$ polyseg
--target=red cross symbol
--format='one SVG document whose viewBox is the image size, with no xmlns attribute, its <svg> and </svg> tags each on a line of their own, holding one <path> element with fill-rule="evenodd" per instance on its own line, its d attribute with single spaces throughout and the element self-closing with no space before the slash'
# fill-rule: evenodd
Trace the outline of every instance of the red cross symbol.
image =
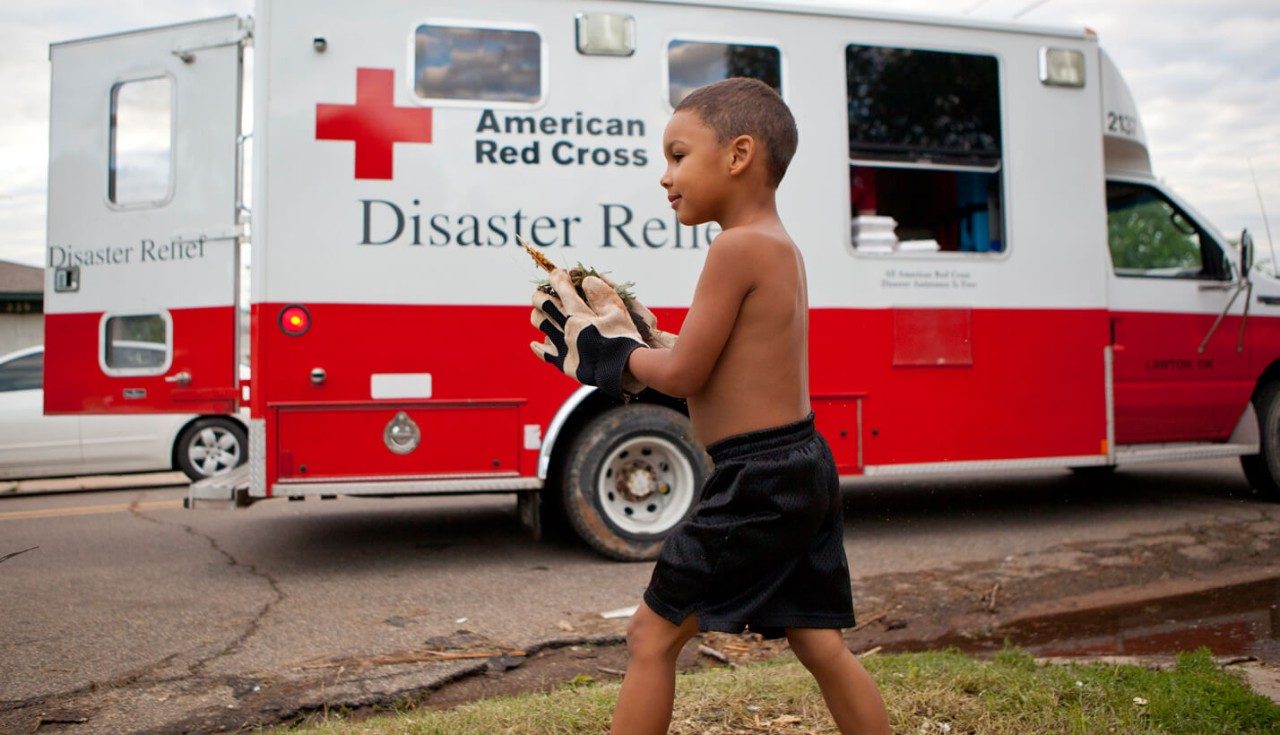
<svg viewBox="0 0 1280 735">
<path fill-rule="evenodd" d="M 393 179 L 393 144 L 397 142 L 413 142 L 430 143 L 432 138 L 432 109 L 394 107 L 394 69 L 357 68 L 356 104 L 350 105 L 317 103 L 315 138 L 326 140 L 349 140 L 355 142 L 355 179 Z"/>
</svg>

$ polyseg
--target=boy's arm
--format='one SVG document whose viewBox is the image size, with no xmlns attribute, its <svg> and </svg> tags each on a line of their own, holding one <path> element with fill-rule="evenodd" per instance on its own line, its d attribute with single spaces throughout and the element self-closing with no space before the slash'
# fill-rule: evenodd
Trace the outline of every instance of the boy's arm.
<svg viewBox="0 0 1280 735">
<path fill-rule="evenodd" d="M 674 347 L 667 349 L 641 348 L 630 353 L 628 369 L 639 381 L 663 393 L 677 397 L 687 397 L 696 393 L 704 386 L 722 351 L 734 326 L 742 301 L 753 288 L 757 274 L 754 264 L 753 250 L 747 241 L 748 236 L 730 230 L 720 234 L 709 249 L 694 295 L 693 301 Z"/>
</svg>

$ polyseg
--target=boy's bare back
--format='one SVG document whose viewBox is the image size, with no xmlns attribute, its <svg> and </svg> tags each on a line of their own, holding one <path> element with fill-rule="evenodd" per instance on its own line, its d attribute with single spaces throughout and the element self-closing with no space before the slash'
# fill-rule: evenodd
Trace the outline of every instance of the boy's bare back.
<svg viewBox="0 0 1280 735">
<path fill-rule="evenodd" d="M 733 435 L 801 420 L 810 413 L 807 352 L 808 319 L 807 282 L 802 254 L 778 223 L 733 228 L 718 235 L 710 249 L 723 249 L 726 257 L 708 258 L 694 298 L 695 308 L 739 298 L 739 306 L 724 346 L 701 389 L 688 396 L 689 413 L 697 439 L 705 445 Z M 746 295 L 741 298 L 733 285 L 748 280 Z"/>
</svg>

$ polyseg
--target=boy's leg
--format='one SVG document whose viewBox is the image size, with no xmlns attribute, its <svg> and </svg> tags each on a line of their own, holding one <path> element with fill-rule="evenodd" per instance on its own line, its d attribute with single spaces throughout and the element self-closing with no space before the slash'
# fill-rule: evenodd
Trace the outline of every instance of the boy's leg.
<svg viewBox="0 0 1280 735">
<path fill-rule="evenodd" d="M 676 658 L 685 644 L 699 630 L 695 616 L 690 614 L 680 626 L 676 626 L 641 602 L 628 625 L 627 638 L 629 661 L 615 709 L 611 731 L 612 735 L 666 733 L 670 723 L 674 700 Z"/>
<path fill-rule="evenodd" d="M 845 735 L 886 735 L 891 732 L 883 700 L 875 683 L 853 654 L 849 651 L 839 630 L 810 628 L 787 628 L 786 633 L 790 646 L 798 658 L 817 680 L 825 701 L 841 733 Z"/>
</svg>

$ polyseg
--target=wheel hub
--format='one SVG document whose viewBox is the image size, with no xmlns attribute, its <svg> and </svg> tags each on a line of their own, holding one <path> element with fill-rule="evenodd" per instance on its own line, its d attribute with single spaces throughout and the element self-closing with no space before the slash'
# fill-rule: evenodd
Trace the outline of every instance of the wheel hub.
<svg viewBox="0 0 1280 735">
<path fill-rule="evenodd" d="M 624 465 L 618 473 L 615 489 L 619 496 L 628 502 L 640 502 L 656 494 L 664 495 L 670 492 L 670 486 L 666 483 L 659 480 L 658 473 L 652 465 L 645 461 L 635 460 Z"/>
<path fill-rule="evenodd" d="M 627 439 L 615 447 L 602 465 L 597 487 L 600 505 L 607 519 L 623 531 L 634 533 L 656 533 L 666 531 L 682 518 L 692 500 L 694 489 L 694 470 L 688 458 L 667 438 L 653 435 L 639 435 Z"/>
<path fill-rule="evenodd" d="M 190 445 L 188 455 L 193 466 L 202 474 L 207 477 L 225 472 L 237 463 L 239 454 L 235 439 L 230 433 L 218 427 L 210 427 L 203 430 Z"/>
</svg>

